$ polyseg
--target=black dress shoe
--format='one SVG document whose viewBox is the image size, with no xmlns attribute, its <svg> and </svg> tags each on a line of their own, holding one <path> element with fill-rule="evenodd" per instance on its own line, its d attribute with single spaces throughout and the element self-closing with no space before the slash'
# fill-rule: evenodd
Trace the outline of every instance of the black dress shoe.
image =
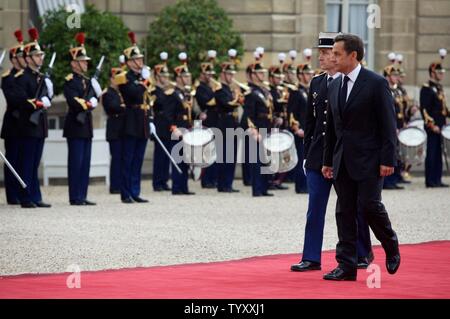
<svg viewBox="0 0 450 319">
<path fill-rule="evenodd" d="M 143 199 L 139 197 L 136 197 L 132 199 L 137 203 L 149 203 L 149 201 L 145 199 Z"/>
<path fill-rule="evenodd" d="M 8 205 L 14 206 L 21 205 L 20 201 L 18 200 L 14 201 L 8 201 Z"/>
<path fill-rule="evenodd" d="M 71 201 L 70 204 L 72 206 L 86 206 L 86 203 L 83 201 Z"/>
<path fill-rule="evenodd" d="M 388 273 L 392 275 L 396 273 L 398 271 L 400 264 L 401 259 L 399 254 L 396 255 L 392 257 L 387 257 L 386 260 L 386 266 Z"/>
<path fill-rule="evenodd" d="M 241 191 L 234 189 L 222 189 L 217 191 L 220 193 L 238 193 Z"/>
<path fill-rule="evenodd" d="M 296 191 L 296 194 L 308 194 L 308 191 L 306 190 L 299 190 L 301 191 Z"/>
<path fill-rule="evenodd" d="M 132 204 L 134 203 L 133 199 L 129 198 L 125 198 L 127 199 L 122 199 L 122 203 L 127 204 Z"/>
<path fill-rule="evenodd" d="M 442 183 L 441 183 L 436 187 L 441 188 L 448 188 L 449 186 L 449 185 Z"/>
<path fill-rule="evenodd" d="M 395 190 L 397 189 L 396 186 L 397 185 L 384 185 L 383 188 L 385 190 Z"/>
<path fill-rule="evenodd" d="M 206 189 L 214 189 L 218 186 L 211 184 L 206 184 L 201 186 L 203 187 L 201 188 Z"/>
<path fill-rule="evenodd" d="M 195 195 L 195 193 L 191 192 L 172 192 L 172 195 L 178 196 L 182 196 L 189 195 L 187 196 Z"/>
<path fill-rule="evenodd" d="M 274 195 L 275 194 L 267 193 L 261 193 L 263 194 L 259 193 L 255 193 L 257 194 L 253 194 L 253 197 L 273 197 Z"/>
<path fill-rule="evenodd" d="M 39 202 L 34 204 L 39 208 L 49 208 L 53 207 L 49 204 L 43 202 Z"/>
<path fill-rule="evenodd" d="M 110 194 L 114 195 L 121 194 L 121 191 L 119 190 L 110 190 Z"/>
<path fill-rule="evenodd" d="M 295 264 L 291 266 L 291 271 L 297 272 L 316 271 L 321 270 L 321 264 L 313 262 L 306 261 L 302 261 L 298 264 Z"/>
<path fill-rule="evenodd" d="M 96 206 L 97 204 L 93 202 L 86 200 L 84 202 L 86 206 Z"/>
<path fill-rule="evenodd" d="M 397 184 L 395 185 L 394 186 L 396 190 L 401 190 L 406 189 L 404 187 Z"/>
<path fill-rule="evenodd" d="M 352 272 L 347 272 L 342 269 L 338 267 L 329 273 L 325 275 L 324 275 L 323 279 L 325 280 L 342 281 L 356 281 L 357 275 L 356 271 Z"/>
<path fill-rule="evenodd" d="M 281 184 L 279 185 L 275 185 L 276 190 L 289 190 L 289 187 L 287 186 L 285 186 Z"/>
<path fill-rule="evenodd" d="M 27 202 L 25 203 L 21 203 L 21 207 L 25 209 L 32 209 L 37 208 L 36 204 L 35 204 L 31 202 Z"/>
</svg>

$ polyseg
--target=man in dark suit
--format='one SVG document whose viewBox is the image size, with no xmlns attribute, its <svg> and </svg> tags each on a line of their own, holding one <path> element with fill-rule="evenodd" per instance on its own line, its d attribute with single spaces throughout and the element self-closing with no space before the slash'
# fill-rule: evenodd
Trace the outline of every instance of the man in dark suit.
<svg viewBox="0 0 450 319">
<path fill-rule="evenodd" d="M 365 69 L 361 65 L 364 55 L 364 45 L 359 37 L 349 34 L 344 34 L 336 37 L 333 50 L 337 71 L 342 72 L 342 77 L 331 83 L 328 92 L 327 126 L 324 153 L 324 166 L 321 171 L 326 179 L 334 178 L 338 201 L 336 209 L 336 217 L 339 241 L 336 250 L 337 268 L 324 276 L 324 280 L 356 280 L 358 259 L 357 252 L 357 236 L 358 232 L 357 217 L 358 209 L 364 214 L 369 225 L 377 238 L 381 242 L 386 254 L 386 266 L 389 274 L 396 274 L 400 264 L 399 246 L 397 236 L 391 226 L 387 211 L 381 201 L 381 195 L 384 177 L 393 175 L 396 158 L 396 127 L 394 105 L 387 81 L 375 73 Z"/>
<path fill-rule="evenodd" d="M 328 94 L 328 88 L 333 80 L 340 79 L 341 74 L 335 71 L 335 65 L 332 50 L 337 33 L 320 33 L 318 46 L 320 67 L 325 72 L 313 78 L 310 85 L 305 124 L 305 160 L 301 165 L 305 167 L 306 176 L 309 193 L 309 201 L 305 231 L 302 259 L 300 263 L 291 266 L 291 271 L 302 272 L 321 270 L 321 257 L 326 210 L 333 181 L 324 178 L 321 172 L 322 165 L 327 114 Z M 367 268 L 372 260 L 372 253 L 369 228 L 366 221 L 362 218 L 362 214 L 358 214 L 358 268 Z"/>
</svg>

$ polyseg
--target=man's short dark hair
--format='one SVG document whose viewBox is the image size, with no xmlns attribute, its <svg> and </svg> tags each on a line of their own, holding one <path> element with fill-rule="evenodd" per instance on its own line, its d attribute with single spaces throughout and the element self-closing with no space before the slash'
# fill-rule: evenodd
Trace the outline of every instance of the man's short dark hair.
<svg viewBox="0 0 450 319">
<path fill-rule="evenodd" d="M 357 54 L 357 59 L 360 63 L 363 60 L 364 56 L 364 44 L 361 38 L 355 35 L 351 34 L 340 34 L 342 35 L 338 35 L 335 39 L 335 43 L 340 42 L 344 42 L 344 50 L 348 53 L 346 54 L 350 54 L 355 51 Z"/>
</svg>

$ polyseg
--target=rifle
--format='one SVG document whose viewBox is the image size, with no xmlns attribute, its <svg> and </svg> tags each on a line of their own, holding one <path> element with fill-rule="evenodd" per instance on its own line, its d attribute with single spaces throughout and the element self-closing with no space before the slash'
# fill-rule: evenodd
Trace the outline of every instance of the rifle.
<svg viewBox="0 0 450 319">
<path fill-rule="evenodd" d="M 35 95 L 35 100 L 37 100 L 43 96 L 45 81 L 45 79 L 49 78 L 50 80 L 52 74 L 55 61 L 56 57 L 56 52 L 54 52 L 50 61 L 47 72 L 45 74 L 41 79 L 39 83 L 38 88 Z M 40 118 L 42 113 L 43 113 L 43 109 L 39 109 L 39 110 L 33 112 L 31 116 L 30 117 L 30 122 L 37 126 L 39 123 Z"/>
<path fill-rule="evenodd" d="M 94 79 L 98 80 L 102 71 L 102 67 L 106 56 L 102 56 L 98 65 L 96 69 L 96 71 L 93 77 Z M 80 112 L 77 116 L 77 120 L 80 124 L 84 124 L 86 121 L 87 115 L 89 111 L 82 111 L 84 112 Z M 85 94 L 84 99 L 87 100 L 91 97 L 93 88 L 92 85 L 92 81 L 89 81 L 89 83 Z"/>
</svg>

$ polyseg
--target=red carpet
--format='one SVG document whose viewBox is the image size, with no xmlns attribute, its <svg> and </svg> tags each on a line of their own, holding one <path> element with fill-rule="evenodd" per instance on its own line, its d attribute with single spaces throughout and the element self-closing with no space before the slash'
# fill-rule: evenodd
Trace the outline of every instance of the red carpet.
<svg viewBox="0 0 450 319">
<path fill-rule="evenodd" d="M 13 277 L 0 277 L 0 299 L 14 299 L 18 298 L 35 299 L 47 298 L 52 299 L 106 298 L 186 299 L 293 299 L 340 298 L 433 298 L 446 299 L 450 298 L 450 241 L 441 241 L 415 245 L 405 245 L 401 246 L 402 264 L 398 273 L 393 276 L 387 274 L 384 264 L 384 253 L 380 247 L 375 248 L 375 263 L 381 266 L 381 288 L 368 289 L 366 279 L 370 274 L 363 270 L 358 272 L 358 282 L 330 282 L 322 280 L 322 275 L 335 267 L 334 252 L 325 252 L 323 258 L 323 271 L 299 274 L 288 271 L 291 264 L 299 260 L 299 255 L 280 255 L 247 259 L 227 262 L 133 269 L 81 273 L 81 289 L 68 289 L 66 285 L 67 274 L 47 275 L 28 275 Z"/>
</svg>

